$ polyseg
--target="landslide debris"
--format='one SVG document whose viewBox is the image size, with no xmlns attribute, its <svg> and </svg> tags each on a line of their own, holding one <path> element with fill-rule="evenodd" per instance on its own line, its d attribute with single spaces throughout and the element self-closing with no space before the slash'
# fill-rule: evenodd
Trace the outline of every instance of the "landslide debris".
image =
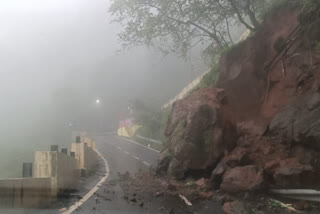
<svg viewBox="0 0 320 214">
<path fill-rule="evenodd" d="M 200 171 L 205 172 L 209 171 L 212 187 L 228 192 L 262 191 L 269 188 L 320 188 L 320 182 L 320 75 L 320 52 L 314 47 L 320 40 L 320 8 L 314 8 L 307 17 L 300 8 L 282 6 L 270 13 L 265 20 L 261 28 L 252 36 L 234 48 L 221 58 L 219 69 L 219 77 L 216 88 L 207 88 L 196 90 L 186 97 L 174 103 L 165 133 L 168 138 L 167 146 L 161 151 L 157 170 L 158 174 L 168 174 L 178 179 L 186 178 L 191 172 Z"/>
</svg>

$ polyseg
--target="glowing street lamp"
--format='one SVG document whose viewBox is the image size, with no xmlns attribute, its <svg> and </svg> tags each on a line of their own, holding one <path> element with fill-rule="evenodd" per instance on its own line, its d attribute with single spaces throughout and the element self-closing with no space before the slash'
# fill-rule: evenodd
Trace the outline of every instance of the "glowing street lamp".
<svg viewBox="0 0 320 214">
<path fill-rule="evenodd" d="M 96 104 L 100 104 L 100 99 L 97 99 L 96 102 Z"/>
</svg>

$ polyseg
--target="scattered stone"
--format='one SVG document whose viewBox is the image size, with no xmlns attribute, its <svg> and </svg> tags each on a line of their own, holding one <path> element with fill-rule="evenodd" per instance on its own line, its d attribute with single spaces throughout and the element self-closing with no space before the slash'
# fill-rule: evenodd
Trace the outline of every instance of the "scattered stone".
<svg viewBox="0 0 320 214">
<path fill-rule="evenodd" d="M 67 208 L 62 208 L 58 210 L 60 211 L 58 212 L 63 212 L 67 210 Z"/>
<path fill-rule="evenodd" d="M 181 185 L 178 181 L 174 180 L 172 180 L 171 179 L 170 184 L 176 187 L 180 187 Z"/>
<path fill-rule="evenodd" d="M 198 197 L 200 200 L 207 200 L 211 198 L 213 194 L 213 192 L 199 192 Z"/>
<path fill-rule="evenodd" d="M 163 195 L 163 192 L 156 192 L 155 197 L 159 197 Z"/>
<path fill-rule="evenodd" d="M 112 201 L 112 199 L 106 197 L 102 198 L 106 201 Z"/>
<path fill-rule="evenodd" d="M 139 201 L 139 206 L 142 207 L 144 206 L 144 202 L 142 200 L 140 203 Z"/>
<path fill-rule="evenodd" d="M 263 169 L 257 166 L 251 165 L 247 166 L 234 168 L 227 171 L 226 172 L 223 176 L 222 183 L 220 187 L 222 191 L 231 192 L 252 191 L 261 188 L 262 185 L 264 180 L 263 179 Z"/>
<path fill-rule="evenodd" d="M 175 186 L 171 184 L 168 185 L 168 190 L 172 191 L 176 191 L 177 190 L 176 186 Z"/>
<path fill-rule="evenodd" d="M 165 210 L 165 207 L 160 207 L 159 210 L 161 211 Z"/>
<path fill-rule="evenodd" d="M 96 204 L 100 203 L 99 200 L 99 198 L 94 198 Z"/>
<path fill-rule="evenodd" d="M 205 179 L 203 178 L 200 179 L 195 182 L 197 186 L 199 186 L 201 188 L 205 187 L 206 183 Z"/>
<path fill-rule="evenodd" d="M 171 208 L 168 213 L 169 214 L 174 214 L 174 210 L 175 209 Z"/>
<path fill-rule="evenodd" d="M 311 186 L 313 185 L 316 178 L 315 175 L 313 168 L 309 165 L 303 165 L 299 164 L 301 165 L 292 166 L 288 165 L 289 166 L 283 166 L 276 170 L 274 174 L 273 175 L 274 181 L 276 186 L 280 188 L 303 188 L 307 186 Z"/>
<path fill-rule="evenodd" d="M 239 201 L 234 201 L 232 202 L 226 202 L 223 206 L 223 210 L 225 213 L 226 214 L 247 214 L 247 210 L 246 210 L 243 202 Z"/>
<path fill-rule="evenodd" d="M 293 207 L 297 210 L 304 211 L 308 211 L 312 209 L 312 205 L 307 201 L 299 201 L 295 203 L 294 202 Z"/>
<path fill-rule="evenodd" d="M 136 198 L 131 198 L 130 201 L 134 203 L 138 203 L 137 202 Z"/>
</svg>

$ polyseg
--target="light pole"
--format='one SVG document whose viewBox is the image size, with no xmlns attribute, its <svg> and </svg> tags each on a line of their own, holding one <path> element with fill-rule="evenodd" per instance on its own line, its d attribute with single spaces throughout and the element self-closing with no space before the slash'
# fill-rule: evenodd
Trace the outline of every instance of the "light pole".
<svg viewBox="0 0 320 214">
<path fill-rule="evenodd" d="M 98 118 L 99 116 L 98 121 L 98 128 L 99 130 L 97 131 L 102 131 L 99 129 L 102 129 L 102 114 L 101 101 L 98 97 L 95 102 L 98 109 Z"/>
</svg>

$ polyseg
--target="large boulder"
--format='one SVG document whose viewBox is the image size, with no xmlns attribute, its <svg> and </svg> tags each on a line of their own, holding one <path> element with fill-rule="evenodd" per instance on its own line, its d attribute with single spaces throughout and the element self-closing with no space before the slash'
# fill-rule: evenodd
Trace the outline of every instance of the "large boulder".
<svg viewBox="0 0 320 214">
<path fill-rule="evenodd" d="M 248 166 L 237 167 L 227 170 L 223 176 L 222 181 L 220 188 L 222 190 L 228 192 L 254 191 L 260 189 L 262 186 L 264 181 L 263 174 L 263 169 L 260 167 L 252 165 L 248 165 Z"/>
<path fill-rule="evenodd" d="M 159 162 L 158 172 L 165 172 L 178 178 L 182 178 L 187 170 L 199 170 L 214 167 L 223 156 L 235 147 L 237 139 L 236 129 L 231 120 L 228 119 L 228 114 L 226 110 L 227 100 L 222 89 L 205 88 L 196 91 L 187 97 L 178 101 L 174 104 L 166 130 L 166 135 L 168 139 L 167 147 L 161 152 Z"/>
<path fill-rule="evenodd" d="M 309 146 L 316 149 L 320 149 L 320 93 L 319 92 L 303 97 L 274 116 L 269 126 L 269 133 L 279 136 L 282 140 L 290 143 L 294 143 Z"/>
</svg>

